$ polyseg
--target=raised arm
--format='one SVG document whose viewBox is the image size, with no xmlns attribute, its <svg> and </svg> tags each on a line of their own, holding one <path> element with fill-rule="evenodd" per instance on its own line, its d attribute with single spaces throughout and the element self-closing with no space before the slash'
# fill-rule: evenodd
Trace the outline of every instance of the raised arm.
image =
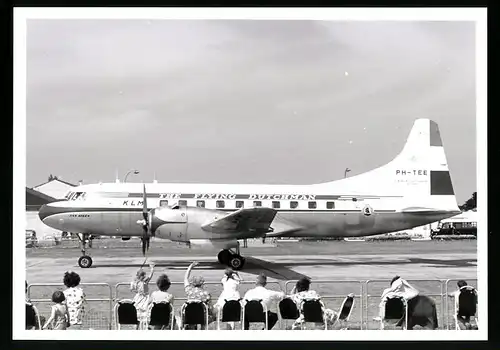
<svg viewBox="0 0 500 350">
<path fill-rule="evenodd" d="M 150 275 L 144 280 L 147 282 L 149 282 L 152 278 L 153 277 L 155 264 L 154 263 L 150 263 L 149 265 L 150 269 Z"/>
<path fill-rule="evenodd" d="M 184 279 L 184 287 L 190 286 L 189 285 L 189 279 L 191 271 L 198 263 L 196 262 L 192 262 L 189 266 L 187 270 L 186 271 Z"/>
<path fill-rule="evenodd" d="M 242 282 L 243 280 L 237 272 L 234 274 L 234 279 L 239 282 Z"/>
</svg>

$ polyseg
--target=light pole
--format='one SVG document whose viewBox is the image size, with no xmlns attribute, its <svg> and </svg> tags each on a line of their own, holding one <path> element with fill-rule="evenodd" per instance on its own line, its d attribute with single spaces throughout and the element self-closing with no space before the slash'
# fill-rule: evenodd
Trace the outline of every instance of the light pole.
<svg viewBox="0 0 500 350">
<path fill-rule="evenodd" d="M 127 172 L 124 178 L 124 181 L 123 182 L 125 183 L 127 179 L 128 175 L 132 173 L 136 175 L 140 173 L 139 172 L 138 170 L 131 170 Z"/>
<path fill-rule="evenodd" d="M 349 168 L 346 168 L 344 174 L 344 178 L 346 178 L 347 174 L 347 173 L 351 171 Z"/>
</svg>

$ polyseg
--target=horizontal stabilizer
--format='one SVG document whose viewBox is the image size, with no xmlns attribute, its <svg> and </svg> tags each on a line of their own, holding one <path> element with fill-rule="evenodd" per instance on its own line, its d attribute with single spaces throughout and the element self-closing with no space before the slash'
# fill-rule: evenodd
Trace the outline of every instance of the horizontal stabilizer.
<svg viewBox="0 0 500 350">
<path fill-rule="evenodd" d="M 270 226 L 274 219 L 276 214 L 276 210 L 269 208 L 259 207 L 257 208 L 247 208 L 241 209 L 226 216 L 211 222 L 201 227 L 203 230 L 216 233 L 233 233 L 254 232 L 262 234 L 272 231 Z"/>
<path fill-rule="evenodd" d="M 441 210 L 436 208 L 420 207 L 409 207 L 401 210 L 402 213 L 419 214 L 438 213 L 442 211 L 447 213 L 451 211 L 447 210 Z M 459 214 L 460 212 L 461 211 L 457 210 L 456 214 Z"/>
</svg>

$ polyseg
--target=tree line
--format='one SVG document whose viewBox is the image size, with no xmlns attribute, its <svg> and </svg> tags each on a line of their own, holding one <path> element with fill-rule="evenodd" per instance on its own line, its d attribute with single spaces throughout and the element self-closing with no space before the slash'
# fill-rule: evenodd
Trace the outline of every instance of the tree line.
<svg viewBox="0 0 500 350">
<path fill-rule="evenodd" d="M 460 206 L 459 207 L 460 210 L 465 211 L 466 211 L 478 208 L 477 207 L 477 192 L 474 192 L 471 197 L 467 200 Z"/>
</svg>

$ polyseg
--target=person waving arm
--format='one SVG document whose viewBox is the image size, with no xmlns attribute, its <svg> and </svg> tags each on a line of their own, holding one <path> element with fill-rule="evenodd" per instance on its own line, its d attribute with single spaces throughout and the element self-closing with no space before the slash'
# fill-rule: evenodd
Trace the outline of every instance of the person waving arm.
<svg viewBox="0 0 500 350">
<path fill-rule="evenodd" d="M 191 263 L 186 271 L 184 279 L 184 287 L 186 287 L 190 285 L 189 279 L 191 272 L 191 271 L 194 267 L 198 265 L 198 261 L 197 263 L 196 261 Z"/>
</svg>

